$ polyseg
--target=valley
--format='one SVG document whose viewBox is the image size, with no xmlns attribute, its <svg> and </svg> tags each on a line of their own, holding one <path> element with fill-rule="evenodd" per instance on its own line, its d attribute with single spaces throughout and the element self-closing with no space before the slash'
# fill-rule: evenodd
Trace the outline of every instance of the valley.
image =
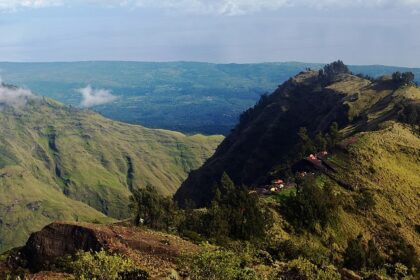
<svg viewBox="0 0 420 280">
<path fill-rule="evenodd" d="M 109 103 L 93 106 L 94 110 L 111 119 L 145 126 L 151 128 L 162 128 L 192 134 L 196 133 L 229 135 L 230 130 L 237 124 L 240 113 L 255 104 L 262 94 L 270 93 L 276 89 L 278 85 L 307 68 L 318 69 L 322 68 L 323 64 L 291 62 L 276 63 L 236 64 L 220 64 L 193 62 L 169 62 L 165 63 L 145 62 L 100 62 L 42 63 L 0 63 L 0 76 L 4 82 L 28 88 L 40 95 L 55 99 L 65 104 L 80 107 L 83 100 L 82 96 L 78 90 L 89 85 L 94 89 L 102 89 L 110 91 L 117 98 L 109 100 Z M 377 65 L 379 66 L 350 66 L 351 71 L 376 77 L 398 71 L 402 72 L 411 71 L 415 74 L 419 83 L 420 69 Z"/>
</svg>

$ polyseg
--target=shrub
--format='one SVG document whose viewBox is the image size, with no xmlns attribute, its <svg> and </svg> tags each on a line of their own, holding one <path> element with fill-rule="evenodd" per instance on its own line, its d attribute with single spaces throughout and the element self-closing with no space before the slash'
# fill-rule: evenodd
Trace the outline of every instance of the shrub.
<svg viewBox="0 0 420 280">
<path fill-rule="evenodd" d="M 79 279 L 113 280 L 118 280 L 131 279 L 122 277 L 132 275 L 139 272 L 132 260 L 118 255 L 109 255 L 103 250 L 100 251 L 95 253 L 89 252 L 80 252 L 76 254 L 75 261 L 71 262 L 71 267 L 75 276 Z M 148 279 L 148 275 L 146 271 L 142 273 L 143 278 L 139 279 Z"/>
<path fill-rule="evenodd" d="M 314 246 L 310 243 L 306 242 L 298 243 L 297 241 L 287 240 L 283 240 L 275 244 L 271 244 L 269 248 L 269 252 L 273 255 L 272 256 L 278 260 L 285 261 L 290 261 L 296 259 L 300 257 L 304 258 L 313 262 L 316 264 L 326 263 L 330 260 L 326 252 L 321 250 L 321 249 Z"/>
<path fill-rule="evenodd" d="M 377 269 L 383 266 L 384 262 L 384 259 L 380 253 L 378 248 L 373 240 L 369 240 L 368 242 L 366 254 L 366 267 L 370 269 Z"/>
<path fill-rule="evenodd" d="M 228 280 L 250 280 L 257 279 L 256 273 L 252 269 L 240 266 L 242 262 L 238 255 L 230 251 L 225 250 L 209 246 L 210 245 L 203 245 L 202 251 L 195 254 L 189 254 L 182 256 L 178 267 L 189 276 L 193 280 L 199 280 L 203 279 L 210 280 L 217 280 L 221 279 Z"/>
<path fill-rule="evenodd" d="M 356 202 L 356 204 L 358 208 L 364 211 L 368 211 L 374 208 L 376 203 L 375 202 L 374 197 L 372 192 L 368 191 L 364 191 L 357 197 Z"/>
<path fill-rule="evenodd" d="M 336 270 L 333 266 L 326 266 L 320 267 L 303 258 L 298 258 L 287 263 L 286 266 L 279 269 L 274 272 L 270 277 L 270 279 L 284 279 L 319 280 L 336 280 L 341 279 L 341 276 Z"/>
<path fill-rule="evenodd" d="M 362 235 L 360 235 L 355 238 L 350 240 L 344 253 L 344 266 L 351 269 L 356 270 L 360 270 L 365 266 L 366 260 L 366 250 L 365 246 L 363 242 Z"/>
<path fill-rule="evenodd" d="M 135 270 L 119 272 L 118 275 L 120 279 L 125 280 L 145 280 L 149 279 L 149 274 L 146 272 L 140 269 L 133 269 Z"/>
</svg>

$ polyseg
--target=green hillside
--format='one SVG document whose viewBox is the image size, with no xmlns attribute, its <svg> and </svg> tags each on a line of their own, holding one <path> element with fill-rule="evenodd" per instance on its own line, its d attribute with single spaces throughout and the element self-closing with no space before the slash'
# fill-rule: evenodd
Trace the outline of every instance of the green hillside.
<svg viewBox="0 0 420 280">
<path fill-rule="evenodd" d="M 213 191 L 215 183 L 223 185 L 228 175 L 240 191 L 241 184 L 258 194 L 261 189 L 274 187 L 273 179 L 284 179 L 284 190 L 275 190 L 258 197 L 271 210 L 273 221 L 268 230 L 268 247 L 264 248 L 272 258 L 284 263 L 276 267 L 266 266 L 262 269 L 269 271 L 281 268 L 279 274 L 287 273 L 287 266 L 284 262 L 293 262 L 287 265 L 301 265 L 299 273 L 306 274 L 303 258 L 316 265 L 314 269 L 326 269 L 327 264 L 339 268 L 349 268 L 366 277 L 384 275 L 402 279 L 400 275 L 411 274 L 417 280 L 420 266 L 419 218 L 420 192 L 420 88 L 408 81 L 404 82 L 396 78 L 365 79 L 351 74 L 341 62 L 328 66 L 324 72 L 306 71 L 290 79 L 271 95 L 262 98 L 257 105 L 243 114 L 240 123 L 218 148 L 216 152 L 202 167 L 191 173 L 176 194 L 175 199 L 182 204 L 187 198 L 212 211 L 215 203 L 220 200 L 220 193 Z M 397 272 L 399 265 L 408 271 Z M 341 279 L 333 276 L 324 279 Z M 310 277 L 290 279 L 315 279 Z M 365 278 L 370 279 L 391 279 L 387 278 Z"/>
<path fill-rule="evenodd" d="M 389 77 L 385 77 L 375 80 L 370 80 L 347 73 L 342 73 L 335 76 L 333 81 L 325 84 L 322 80 L 318 71 L 306 71 L 292 78 L 279 87 L 273 94 L 264 97 L 252 108 L 244 112 L 241 116 L 241 121 L 232 132 L 220 145 L 213 156 L 201 167 L 197 170 L 193 171 L 177 192 L 175 198 L 182 203 L 185 198 L 193 198 L 198 205 L 204 205 L 211 197 L 211 187 L 214 182 L 220 179 L 223 172 L 227 172 L 235 183 L 255 187 L 268 182 L 277 174 L 279 169 L 285 170 L 296 161 L 299 151 L 299 138 L 298 133 L 301 127 L 307 128 L 310 137 L 315 138 L 318 133 L 328 133 L 329 128 L 333 122 L 337 122 L 344 135 L 349 136 L 359 132 L 375 130 L 385 121 L 398 119 L 406 105 L 417 102 L 420 98 L 420 89 L 413 85 L 401 87 Z"/>
<path fill-rule="evenodd" d="M 240 123 L 201 167 L 191 173 L 172 199 L 161 195 L 152 187 L 134 191 L 134 219 L 118 224 L 125 227 L 56 223 L 33 235 L 23 249 L 12 251 L 2 257 L 31 275 L 44 268 L 52 274 L 67 272 L 77 274 L 72 261 L 63 268 L 48 267 L 49 262 L 78 250 L 99 250 L 97 242 L 67 248 L 62 242 L 77 243 L 80 237 L 68 232 L 75 227 L 91 236 L 89 228 L 108 234 L 109 239 L 115 239 L 116 231 L 121 233 L 115 241 L 105 241 L 101 236 L 100 244 L 108 253 L 121 252 L 131 247 L 152 252 L 147 258 L 141 258 L 130 252 L 127 258 L 138 261 L 138 267 L 151 273 L 159 266 L 149 262 L 161 258 L 160 248 L 177 245 L 167 239 L 151 239 L 146 247 L 144 237 L 135 233 L 147 228 L 174 234 L 201 245 L 196 247 L 189 243 L 190 252 L 173 257 L 174 264 L 171 268 L 193 279 L 298 279 L 353 280 L 370 279 L 386 280 L 395 279 L 418 279 L 420 271 L 420 224 L 419 220 L 420 190 L 420 88 L 413 83 L 413 77 L 410 73 L 374 78 L 354 75 L 339 61 L 326 66 L 322 71 L 307 70 L 288 80 L 271 95 L 265 96 L 252 108 L 242 114 Z M 3 262 L 4 273 L 19 271 Z M 107 264 L 99 263 L 100 270 L 107 268 Z M 4 161 L 14 161 L 12 153 Z M 50 247 L 51 240 L 61 240 Z M 50 149 L 57 149 L 49 140 Z M 118 251 L 112 248 L 121 242 Z M 172 272 L 165 272 L 164 278 L 169 276 Z M 163 234 L 154 232 L 154 237 Z"/>
<path fill-rule="evenodd" d="M 0 111 L 0 251 L 22 244 L 30 233 L 55 220 L 97 221 L 125 218 L 129 215 L 128 209 L 130 190 L 150 184 L 156 186 L 160 193 L 167 195 L 173 194 L 191 169 L 199 167 L 211 154 L 222 139 L 221 135 L 208 137 L 200 135 L 188 136 L 175 132 L 149 129 L 139 126 L 120 123 L 106 119 L 98 114 L 67 107 L 49 99 L 34 98 L 26 106 L 18 108 L 4 106 Z"/>
</svg>

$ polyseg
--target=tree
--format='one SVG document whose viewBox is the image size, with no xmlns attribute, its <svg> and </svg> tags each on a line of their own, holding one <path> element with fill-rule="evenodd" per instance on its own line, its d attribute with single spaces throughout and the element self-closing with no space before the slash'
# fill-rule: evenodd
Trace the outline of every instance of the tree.
<svg viewBox="0 0 420 280">
<path fill-rule="evenodd" d="M 400 83 L 402 79 L 402 75 L 401 72 L 397 71 L 398 72 L 394 72 L 392 75 L 392 80 L 396 83 Z"/>
<path fill-rule="evenodd" d="M 309 136 L 308 133 L 307 129 L 305 127 L 301 127 L 299 130 L 298 134 L 299 138 L 299 151 L 300 157 L 304 157 L 308 155 L 309 154 L 314 153 L 316 150 L 315 146 L 313 142 Z"/>
<path fill-rule="evenodd" d="M 318 151 L 325 151 L 327 149 L 327 145 L 328 143 L 324 135 L 320 132 L 316 135 L 314 142 L 315 142 L 315 145 Z"/>
<path fill-rule="evenodd" d="M 135 223 L 137 225 L 143 224 L 155 229 L 166 230 L 177 227 L 180 221 L 179 212 L 177 205 L 172 200 L 170 197 L 162 197 L 153 186 L 148 185 L 143 189 L 134 190 L 132 198 L 132 207 L 136 210 Z"/>
<path fill-rule="evenodd" d="M 330 127 L 329 132 L 329 138 L 330 142 L 329 144 L 330 148 L 334 147 L 335 146 L 341 141 L 343 137 L 342 134 L 339 129 L 338 124 L 337 122 L 333 122 Z"/>
<path fill-rule="evenodd" d="M 219 243 L 225 239 L 229 234 L 230 229 L 229 223 L 225 216 L 225 210 L 219 205 L 220 201 L 215 199 L 212 202 L 205 220 L 206 228 L 206 232 L 207 236 L 212 237 Z"/>
<path fill-rule="evenodd" d="M 411 72 L 407 72 L 403 73 L 401 78 L 403 83 L 408 85 L 409 84 L 413 84 L 415 77 L 415 75 Z"/>
</svg>

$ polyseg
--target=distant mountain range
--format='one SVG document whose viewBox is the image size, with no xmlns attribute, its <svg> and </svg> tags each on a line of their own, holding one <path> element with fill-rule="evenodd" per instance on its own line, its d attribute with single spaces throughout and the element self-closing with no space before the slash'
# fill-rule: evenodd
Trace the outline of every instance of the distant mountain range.
<svg viewBox="0 0 420 280">
<path fill-rule="evenodd" d="M 240 113 L 253 105 L 263 93 L 272 92 L 281 83 L 309 67 L 315 69 L 321 68 L 323 64 L 313 64 L 292 62 L 284 63 L 236 64 L 217 64 L 193 62 L 170 62 L 166 63 L 144 62 L 74 62 L 70 63 L 0 63 L 0 75 L 4 81 L 29 88 L 38 94 L 55 99 L 68 105 L 79 106 L 82 101 L 82 95 L 76 90 L 91 85 L 93 89 L 103 89 L 111 91 L 117 98 L 108 99 L 109 103 L 93 107 L 95 110 L 112 119 L 154 128 L 161 128 L 185 132 L 185 133 L 226 134 L 236 125 Z M 412 71 L 420 82 L 420 68 L 413 69 L 385 66 L 351 66 L 350 69 L 356 73 L 362 73 L 375 77 L 397 71 Z"/>
</svg>

